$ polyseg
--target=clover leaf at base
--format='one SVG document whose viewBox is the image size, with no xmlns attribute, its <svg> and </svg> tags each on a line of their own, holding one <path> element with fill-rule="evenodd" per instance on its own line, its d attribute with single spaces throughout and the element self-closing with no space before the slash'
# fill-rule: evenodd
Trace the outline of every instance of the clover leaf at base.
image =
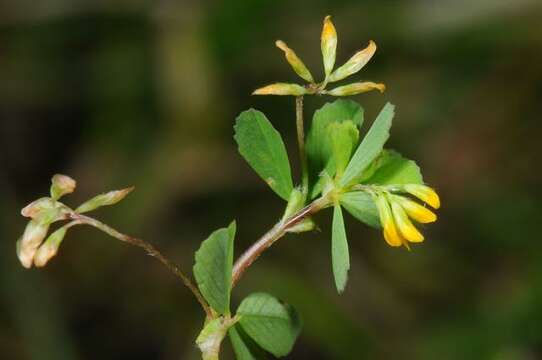
<svg viewBox="0 0 542 360">
<path fill-rule="evenodd" d="M 292 349 L 301 328 L 301 321 L 299 316 L 293 307 L 283 304 L 274 297 L 265 293 L 253 293 L 243 300 L 238 309 L 237 313 L 240 317 L 239 323 L 243 330 L 261 347 L 275 356 L 280 357 L 287 355 Z"/>
</svg>

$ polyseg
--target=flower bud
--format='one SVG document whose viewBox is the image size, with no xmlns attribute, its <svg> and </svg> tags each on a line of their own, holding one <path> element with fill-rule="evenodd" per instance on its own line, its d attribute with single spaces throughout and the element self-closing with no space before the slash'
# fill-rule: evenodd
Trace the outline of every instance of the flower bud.
<svg viewBox="0 0 542 360">
<path fill-rule="evenodd" d="M 119 202 L 127 196 L 134 188 L 133 187 L 112 191 L 102 194 L 98 195 L 79 206 L 75 211 L 78 213 L 83 213 L 91 211 L 103 206 L 113 205 Z"/>
<path fill-rule="evenodd" d="M 300 96 L 308 93 L 306 88 L 297 84 L 283 83 L 275 83 L 255 90 L 252 94 L 255 95 L 287 95 Z"/>
<path fill-rule="evenodd" d="M 65 175 L 57 174 L 52 177 L 52 184 L 50 190 L 51 197 L 55 200 L 57 200 L 64 195 L 71 193 L 75 190 L 76 186 L 76 181 L 70 177 Z"/>
<path fill-rule="evenodd" d="M 35 220 L 29 221 L 21 238 L 17 242 L 17 255 L 22 265 L 26 268 L 30 268 L 37 249 L 44 239 L 47 233 L 49 227 L 48 223 L 47 225 L 41 224 Z"/>
<path fill-rule="evenodd" d="M 293 50 L 288 47 L 283 41 L 277 40 L 275 44 L 280 49 L 285 53 L 285 56 L 288 62 L 299 76 L 308 82 L 313 83 L 314 80 L 309 70 Z"/>
<path fill-rule="evenodd" d="M 337 39 L 337 35 L 336 30 L 331 20 L 331 16 L 326 16 L 323 23 L 323 27 L 321 37 L 321 49 L 322 53 L 325 72 L 326 78 L 330 75 L 333 69 L 335 63 L 336 55 Z"/>
<path fill-rule="evenodd" d="M 431 188 L 425 185 L 417 184 L 405 184 L 403 187 L 405 191 L 418 198 L 428 204 L 432 207 L 436 209 L 440 208 L 440 200 L 438 194 Z"/>
<path fill-rule="evenodd" d="M 355 54 L 343 65 L 334 71 L 330 76 L 329 81 L 332 82 L 339 81 L 351 75 L 356 73 L 364 67 L 372 57 L 376 50 L 376 44 L 371 40 L 367 48 L 359 51 Z"/>
<path fill-rule="evenodd" d="M 416 229 L 409 219 L 407 215 L 401 206 L 396 202 L 392 202 L 391 206 L 393 216 L 401 234 L 405 239 L 411 242 L 422 242 L 424 239 L 423 235 Z"/>
<path fill-rule="evenodd" d="M 46 240 L 38 249 L 34 256 L 34 263 L 36 267 L 42 267 L 46 265 L 49 260 L 57 254 L 60 245 L 67 231 L 67 227 L 61 227 L 49 236 Z"/>
<path fill-rule="evenodd" d="M 398 202 L 405 211 L 409 217 L 420 223 L 429 223 L 437 221 L 437 216 L 431 211 L 427 208 L 405 197 L 401 196 L 393 196 L 393 200 Z"/>
<path fill-rule="evenodd" d="M 324 91 L 323 93 L 328 94 L 334 96 L 349 96 L 358 94 L 366 92 L 373 90 L 379 90 L 381 93 L 385 91 L 385 85 L 381 83 L 367 82 L 361 82 L 357 83 L 354 83 L 338 87 L 328 91 Z"/>
<path fill-rule="evenodd" d="M 21 216 L 28 217 L 42 224 L 47 224 L 47 225 L 59 220 L 64 219 L 69 212 L 69 209 L 65 205 L 50 198 L 46 197 L 34 201 L 25 207 L 21 211 Z"/>
<path fill-rule="evenodd" d="M 398 231 L 395 224 L 392 213 L 386 198 L 382 195 L 377 195 L 375 203 L 379 212 L 380 221 L 383 228 L 383 232 L 385 240 L 390 246 L 397 247 L 403 245 L 403 240 Z"/>
</svg>

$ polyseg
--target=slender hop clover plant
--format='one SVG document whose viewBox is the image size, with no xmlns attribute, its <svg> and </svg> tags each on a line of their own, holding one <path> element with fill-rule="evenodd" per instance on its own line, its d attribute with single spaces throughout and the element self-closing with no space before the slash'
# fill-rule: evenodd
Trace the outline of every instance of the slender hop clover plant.
<svg viewBox="0 0 542 360">
<path fill-rule="evenodd" d="M 355 82 L 328 90 L 326 86 L 358 73 L 376 52 L 376 45 L 372 40 L 367 47 L 353 55 L 346 63 L 334 70 L 337 42 L 336 30 L 329 16 L 324 19 L 321 41 L 325 78 L 318 82 L 293 50 L 282 41 L 277 41 L 276 46 L 284 52 L 287 61 L 306 84 L 275 83 L 255 90 L 254 95 L 289 95 L 295 97 L 297 138 L 301 167 L 300 185 L 294 186 L 287 152 L 280 134 L 262 112 L 252 109 L 242 112 L 236 120 L 234 137 L 240 153 L 255 171 L 286 204 L 282 218 L 234 262 L 234 243 L 236 223 L 214 231 L 201 245 L 195 254 L 194 281 L 150 243 L 122 233 L 86 214 L 103 206 L 112 205 L 122 200 L 134 188 L 129 188 L 98 195 L 74 209 L 61 202 L 61 197 L 75 191 L 76 181 L 65 175 L 53 175 L 50 196 L 41 198 L 24 207 L 21 214 L 30 219 L 22 236 L 17 242 L 17 256 L 24 267 L 43 267 L 55 256 L 68 230 L 75 225 L 90 225 L 121 241 L 141 248 L 161 262 L 193 293 L 206 315 L 203 328 L 196 340 L 204 360 L 218 359 L 222 340 L 228 335 L 238 360 L 258 359 L 265 350 L 277 357 L 285 356 L 291 351 L 301 328 L 300 317 L 292 307 L 263 292 L 252 293 L 242 301 L 235 312 L 231 311 L 231 291 L 254 261 L 268 248 L 285 234 L 312 231 L 315 227 L 312 215 L 328 207 L 333 208 L 331 246 L 332 268 L 336 286 L 339 294 L 345 289 L 350 265 L 348 244 L 343 217 L 343 209 L 360 221 L 374 228 L 383 229 L 383 237 L 390 246 L 397 247 L 422 242 L 424 237 L 411 222 L 426 223 L 435 222 L 436 216 L 425 204 L 437 210 L 441 202 L 435 191 L 424 184 L 420 170 L 414 161 L 405 158 L 395 151 L 384 148 L 394 116 L 394 106 L 387 102 L 365 135 L 359 136 L 364 119 L 364 110 L 357 102 L 342 99 L 326 104 L 314 113 L 306 141 L 304 132 L 303 95 L 351 96 L 372 90 L 385 91 L 385 85 L 372 82 Z M 47 237 L 51 225 L 58 222 L 64 223 Z"/>
</svg>

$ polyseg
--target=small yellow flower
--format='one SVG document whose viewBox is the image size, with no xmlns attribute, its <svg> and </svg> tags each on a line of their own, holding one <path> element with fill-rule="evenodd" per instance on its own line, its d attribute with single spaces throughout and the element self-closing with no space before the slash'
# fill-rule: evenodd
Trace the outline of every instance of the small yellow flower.
<svg viewBox="0 0 542 360">
<path fill-rule="evenodd" d="M 398 202 L 404 210 L 409 217 L 420 223 L 431 223 L 437 221 L 437 215 L 427 208 L 405 197 L 393 195 L 392 198 L 393 200 Z"/>
<path fill-rule="evenodd" d="M 325 78 L 320 82 L 315 81 L 311 73 L 304 63 L 297 55 L 294 50 L 288 47 L 286 43 L 280 40 L 275 41 L 276 46 L 284 52 L 286 59 L 295 72 L 308 83 L 304 86 L 298 84 L 284 83 L 276 83 L 258 89 L 253 92 L 253 95 L 288 95 L 292 96 L 315 95 L 348 96 L 359 94 L 373 90 L 377 90 L 381 92 L 385 91 L 385 85 L 381 83 L 369 82 L 357 82 L 338 87 L 331 90 L 325 90 L 328 83 L 340 81 L 356 73 L 360 70 L 367 64 L 374 54 L 376 50 L 376 44 L 371 40 L 366 48 L 361 50 L 356 53 L 345 63 L 334 71 L 336 59 L 337 43 L 337 32 L 330 16 L 326 16 L 323 22 L 323 26 L 321 34 L 321 50 L 323 59 L 325 74 Z"/>
<path fill-rule="evenodd" d="M 322 93 L 334 96 L 349 96 L 358 94 L 366 92 L 373 90 L 379 90 L 382 94 L 385 90 L 385 85 L 381 83 L 367 82 L 361 82 L 357 83 L 354 83 L 338 87 L 331 90 L 326 91 L 325 89 Z"/>
<path fill-rule="evenodd" d="M 329 78 L 329 82 L 334 82 L 339 81 L 351 75 L 356 73 L 364 67 L 369 61 L 372 57 L 376 51 L 377 47 L 374 41 L 371 40 L 368 46 L 364 49 L 359 51 L 355 54 L 344 64 L 337 69 L 331 74 Z"/>
<path fill-rule="evenodd" d="M 399 203 L 395 202 L 391 203 L 392 212 L 394 219 L 401 234 L 405 239 L 411 242 L 422 242 L 424 239 L 423 235 L 416 229 L 409 219 L 407 215 Z"/>
<path fill-rule="evenodd" d="M 376 205 L 379 212 L 380 221 L 383 228 L 383 234 L 386 241 L 390 246 L 396 247 L 401 246 L 404 242 L 403 238 L 399 233 L 396 226 L 390 207 L 386 198 L 384 195 L 378 195 L 376 198 Z"/>
<path fill-rule="evenodd" d="M 415 184 L 404 184 L 404 190 L 414 196 L 418 198 L 428 204 L 435 209 L 438 209 L 440 206 L 440 200 L 438 194 L 431 188 L 425 185 Z"/>
<path fill-rule="evenodd" d="M 276 83 L 258 89 L 253 92 L 253 95 L 291 95 L 298 96 L 306 94 L 307 90 L 302 86 L 296 84 L 282 83 Z"/>
<path fill-rule="evenodd" d="M 321 48 L 323 59 L 325 74 L 327 78 L 330 75 L 333 69 L 335 62 L 336 57 L 337 37 L 337 33 L 335 28 L 331 20 L 331 16 L 327 15 L 325 18 L 323 23 L 323 27 L 321 35 Z"/>
<path fill-rule="evenodd" d="M 286 43 L 278 39 L 275 44 L 280 49 L 285 53 L 285 56 L 288 62 L 299 76 L 305 80 L 310 83 L 314 82 L 312 75 L 308 69 L 305 65 L 292 49 L 287 46 Z"/>
</svg>

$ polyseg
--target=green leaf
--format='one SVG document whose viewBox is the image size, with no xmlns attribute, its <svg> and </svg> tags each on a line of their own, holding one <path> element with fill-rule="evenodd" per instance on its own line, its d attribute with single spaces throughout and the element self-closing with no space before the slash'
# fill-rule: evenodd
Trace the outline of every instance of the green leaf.
<svg viewBox="0 0 542 360">
<path fill-rule="evenodd" d="M 271 295 L 264 293 L 254 293 L 243 300 L 238 309 L 237 314 L 241 316 L 239 322 L 243 329 L 257 344 L 277 357 L 281 357 L 287 355 L 291 350 L 293 346 L 301 328 L 301 322 L 299 316 L 291 306 L 284 305 Z"/>
<path fill-rule="evenodd" d="M 253 340 L 248 337 L 248 336 L 238 324 L 237 324 L 229 329 L 229 335 L 232 346 L 237 360 L 250 360 L 265 359 L 265 355 L 264 351 L 255 344 Z"/>
<path fill-rule="evenodd" d="M 334 122 L 329 125 L 329 135 L 331 139 L 332 155 L 335 171 L 338 176 L 342 175 L 350 159 L 352 152 L 358 141 L 359 137 L 359 131 L 351 120 L 340 123 Z"/>
<path fill-rule="evenodd" d="M 388 102 L 382 110 L 357 149 L 345 171 L 344 175 L 340 180 L 340 186 L 345 186 L 349 185 L 355 181 L 361 176 L 363 172 L 381 152 L 385 143 L 389 137 L 389 132 L 394 114 L 394 106 Z"/>
<path fill-rule="evenodd" d="M 194 275 L 199 288 L 202 294 L 212 308 L 220 314 L 229 314 L 230 297 L 232 276 L 233 256 L 233 245 L 236 228 L 235 222 L 232 222 L 228 228 L 221 228 L 212 233 L 201 245 L 195 256 L 195 264 L 193 268 Z"/>
<path fill-rule="evenodd" d="M 393 150 L 383 150 L 380 156 L 374 161 L 375 165 L 375 168 L 372 174 L 366 179 L 362 183 L 371 184 L 383 185 L 404 184 L 423 184 L 423 178 L 421 174 L 420 169 L 414 161 L 404 158 L 397 152 Z"/>
<path fill-rule="evenodd" d="M 279 133 L 272 125 L 262 112 L 252 109 L 240 113 L 236 120 L 235 131 L 235 139 L 239 148 L 239 152 L 264 181 L 267 182 L 274 192 L 287 201 L 293 187 L 290 166 L 285 146 Z"/>
<path fill-rule="evenodd" d="M 340 202 L 343 207 L 354 217 L 360 221 L 374 228 L 380 228 L 381 226 L 378 211 L 371 196 L 365 192 L 361 191 L 353 191 L 341 195 Z"/>
<path fill-rule="evenodd" d="M 333 156 L 333 136 L 330 135 L 330 124 L 338 124 L 350 121 L 358 128 L 363 124 L 363 109 L 359 104 L 351 100 L 339 99 L 332 103 L 328 103 L 314 113 L 310 129 L 307 137 L 306 148 L 309 164 L 310 175 L 312 184 L 318 184 L 313 186 L 311 193 L 311 198 L 316 197 L 321 190 L 320 173 L 325 169 L 331 177 L 335 175 L 335 166 L 334 161 L 331 161 Z M 354 143 L 357 143 L 357 136 Z"/>
<path fill-rule="evenodd" d="M 348 272 L 350 268 L 350 264 L 348 244 L 345 229 L 344 221 L 341 208 L 339 204 L 335 204 L 334 209 L 332 227 L 332 258 L 333 272 L 337 289 L 340 294 L 344 291 L 348 277 Z"/>
</svg>

